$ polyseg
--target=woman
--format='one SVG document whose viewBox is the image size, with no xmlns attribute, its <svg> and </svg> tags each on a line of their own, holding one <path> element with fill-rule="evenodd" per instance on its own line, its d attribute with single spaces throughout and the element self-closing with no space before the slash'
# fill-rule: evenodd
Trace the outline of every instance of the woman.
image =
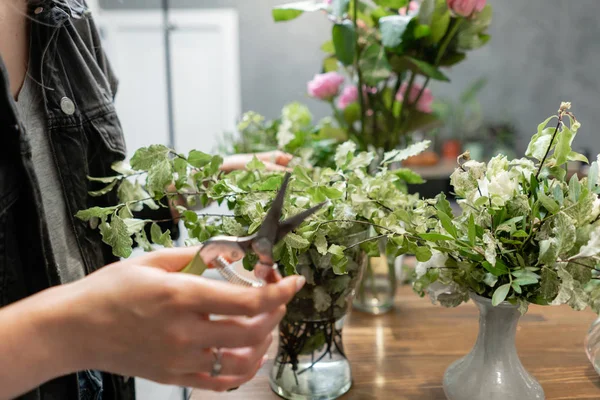
<svg viewBox="0 0 600 400">
<path fill-rule="evenodd" d="M 47 399 L 134 399 L 133 381 L 121 376 L 138 376 L 169 384 L 224 390 L 239 386 L 255 375 L 271 342 L 271 332 L 285 313 L 285 305 L 305 282 L 302 278 L 289 278 L 261 289 L 248 289 L 176 273 L 190 261 L 197 249 L 176 249 L 162 251 L 117 263 L 96 232 L 74 217 L 75 211 L 96 205 L 103 206 L 115 201 L 110 195 L 93 199 L 86 194 L 94 189 L 85 176 L 107 176 L 112 163 L 125 157 L 124 141 L 112 101 L 118 84 L 107 63 L 92 18 L 79 0 L 0 0 L 0 390 L 0 398 Z M 227 159 L 224 169 L 243 168 L 249 157 Z M 220 349 L 222 369 L 219 376 L 211 376 L 215 362 L 214 348 Z M 278 153 L 272 168 L 284 168 L 290 157 Z M 227 315 L 228 320 L 208 321 L 208 314 Z"/>
</svg>

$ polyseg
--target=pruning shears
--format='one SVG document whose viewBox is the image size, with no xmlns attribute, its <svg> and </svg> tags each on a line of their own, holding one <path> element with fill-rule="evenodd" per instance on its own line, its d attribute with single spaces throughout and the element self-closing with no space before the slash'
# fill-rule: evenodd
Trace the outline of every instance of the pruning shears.
<svg viewBox="0 0 600 400">
<path fill-rule="evenodd" d="M 273 258 L 273 247 L 288 234 L 298 227 L 310 216 L 324 206 L 326 202 L 317 205 L 285 220 L 281 221 L 284 199 L 290 177 L 290 173 L 286 173 L 280 189 L 277 194 L 259 230 L 254 234 L 242 237 L 230 236 L 217 236 L 205 241 L 195 257 L 181 272 L 201 275 L 207 267 L 216 268 L 223 277 L 231 283 L 252 287 L 262 287 L 266 283 L 274 283 L 281 279 Z M 255 268 L 255 275 L 261 280 L 257 281 L 245 277 L 236 272 L 231 264 L 242 259 L 245 255 L 252 251 L 257 255 L 259 260 Z"/>
</svg>

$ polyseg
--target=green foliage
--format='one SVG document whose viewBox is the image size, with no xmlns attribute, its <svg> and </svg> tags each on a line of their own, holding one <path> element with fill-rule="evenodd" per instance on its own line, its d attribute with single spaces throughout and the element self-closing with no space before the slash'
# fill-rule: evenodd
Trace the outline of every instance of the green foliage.
<svg viewBox="0 0 600 400">
<path fill-rule="evenodd" d="M 594 163 L 587 178 L 566 177 L 566 163 L 575 158 L 571 146 L 580 125 L 570 111 L 570 103 L 563 103 L 557 116 L 548 119 L 539 125 L 526 151 L 536 162 L 526 158 L 508 160 L 507 156 L 499 155 L 491 159 L 487 164 L 463 158 L 460 166 L 451 176 L 453 191 L 458 195 L 462 213 L 455 217 L 444 195 L 422 200 L 404 220 L 405 238 L 407 248 L 430 248 L 432 257 L 422 261 L 417 268 L 417 283 L 414 290 L 421 294 L 429 292 L 436 300 L 441 288 L 457 295 L 445 304 L 458 305 L 461 301 L 454 301 L 469 291 L 490 299 L 495 306 L 505 301 L 518 305 L 523 312 L 528 303 L 543 304 L 568 304 L 577 311 L 589 305 L 597 310 L 600 305 L 600 290 L 591 289 L 600 273 L 600 199 L 598 195 L 598 165 Z M 435 277 L 430 271 L 445 267 Z M 557 127 L 552 121 L 556 118 L 561 122 Z"/>
<path fill-rule="evenodd" d="M 315 125 L 313 121 L 313 116 L 305 105 L 298 103 L 291 103 L 282 108 L 282 116 L 274 120 L 268 120 L 264 117 L 254 112 L 245 113 L 238 125 L 236 134 L 226 134 L 222 141 L 220 152 L 227 154 L 256 153 L 276 150 L 280 150 L 291 154 L 304 165 L 332 166 L 332 157 L 337 143 L 347 140 L 347 133 L 339 128 L 333 125 L 331 119 L 324 119 Z"/>
<path fill-rule="evenodd" d="M 373 256 L 380 255 L 377 246 L 369 248 L 370 235 L 400 238 L 403 233 L 401 222 L 417 200 L 417 196 L 405 194 L 406 176 L 412 181 L 420 179 L 415 173 L 389 171 L 386 161 L 369 174 L 375 155 L 367 152 L 357 152 L 355 143 L 347 142 L 337 147 L 333 156 L 335 167 L 310 169 L 299 165 L 294 167 L 283 209 L 283 219 L 288 218 L 324 201 L 329 203 L 283 239 L 274 249 L 274 257 L 283 275 L 301 274 L 307 277 L 306 308 L 329 319 L 332 313 L 342 316 L 347 307 L 346 299 L 358 279 L 366 247 Z M 131 173 L 110 178 L 119 197 L 119 204 L 105 208 L 96 207 L 78 212 L 77 217 L 90 222 L 97 219 L 104 242 L 111 246 L 115 255 L 126 257 L 130 255 L 134 244 L 146 250 L 151 250 L 154 245 L 173 247 L 169 231 L 162 231 L 156 221 L 136 219 L 131 211 L 166 204 L 174 197 L 181 196 L 187 200 L 189 206 L 199 202 L 214 201 L 228 206 L 233 215 L 219 216 L 199 214 L 185 207 L 178 207 L 180 218 L 188 232 L 190 244 L 202 242 L 217 235 L 244 236 L 258 231 L 283 180 L 283 172 L 267 172 L 263 163 L 254 157 L 245 170 L 222 174 L 218 168 L 223 159 L 194 151 L 187 156 L 161 149 L 160 162 L 150 161 L 149 154 L 159 152 L 153 146 L 136 151 L 136 166 Z M 431 251 L 426 248 L 413 249 L 420 260 L 431 258 Z M 177 193 L 173 193 L 164 185 L 160 191 L 158 182 L 185 182 L 176 186 Z M 244 261 L 245 268 L 252 268 L 256 259 L 252 253 Z M 297 122 L 304 115 L 297 109 L 287 115 Z M 252 125 L 259 119 L 254 114 L 241 122 Z M 417 153 L 426 146 L 417 143 L 410 150 L 411 155 Z M 404 153 L 390 154 L 390 160 L 402 158 Z M 151 199 L 147 187 L 153 185 Z M 201 268 L 192 262 L 190 268 Z"/>
</svg>

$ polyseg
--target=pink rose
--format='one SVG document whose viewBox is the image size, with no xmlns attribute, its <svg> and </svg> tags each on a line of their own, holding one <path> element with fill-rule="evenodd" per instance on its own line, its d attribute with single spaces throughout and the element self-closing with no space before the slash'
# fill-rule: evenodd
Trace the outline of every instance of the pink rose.
<svg viewBox="0 0 600 400">
<path fill-rule="evenodd" d="M 330 100 L 337 95 L 341 86 L 344 81 L 344 77 L 336 72 L 330 72 L 316 75 L 315 76 L 312 81 L 308 82 L 308 94 L 312 97 L 324 100 Z"/>
<path fill-rule="evenodd" d="M 342 93 L 338 99 L 337 105 L 340 110 L 344 110 L 349 105 L 357 101 L 358 97 L 358 89 L 354 86 L 347 86 L 342 92 Z"/>
<path fill-rule="evenodd" d="M 433 113 L 432 105 L 433 101 L 433 97 L 432 93 L 430 89 L 426 88 L 420 98 L 416 105 L 416 109 L 424 113 Z M 417 84 L 413 84 L 411 91 L 409 95 L 409 102 L 414 103 L 422 90 L 421 86 Z M 399 101 L 404 101 L 405 96 L 407 89 L 407 84 L 403 83 L 401 86 L 396 98 Z"/>
<path fill-rule="evenodd" d="M 486 0 L 446 0 L 449 9 L 455 14 L 466 18 L 471 16 L 475 13 L 481 12 L 486 4 Z"/>
<path fill-rule="evenodd" d="M 410 1 L 408 5 L 399 9 L 398 12 L 400 15 L 405 16 L 419 10 L 419 5 L 417 1 Z"/>
</svg>

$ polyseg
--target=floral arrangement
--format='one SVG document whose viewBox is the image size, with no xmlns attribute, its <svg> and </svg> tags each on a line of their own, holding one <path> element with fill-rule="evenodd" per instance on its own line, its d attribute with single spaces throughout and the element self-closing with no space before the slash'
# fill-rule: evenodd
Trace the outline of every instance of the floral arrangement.
<svg viewBox="0 0 600 400">
<path fill-rule="evenodd" d="M 433 96 L 428 86 L 431 80 L 450 81 L 440 68 L 453 66 L 465 59 L 467 52 L 482 46 L 491 38 L 486 32 L 491 20 L 492 10 L 485 0 L 347 0 L 319 1 L 296 2 L 276 7 L 273 11 L 274 21 L 288 21 L 296 18 L 304 12 L 324 11 L 333 24 L 332 39 L 323 44 L 322 49 L 326 54 L 322 70 L 308 85 L 308 92 L 310 96 L 330 103 L 339 126 L 347 132 L 350 139 L 358 144 L 360 149 L 379 149 L 387 151 L 410 143 L 409 133 L 434 126 L 437 121 L 432 111 Z"/>
<path fill-rule="evenodd" d="M 306 324 L 303 334 L 288 337 L 287 363 L 297 360 L 298 355 L 320 349 L 327 343 L 330 349 L 336 337 L 335 321 L 346 313 L 349 300 L 360 277 L 365 253 L 380 255 L 376 239 L 386 236 L 397 240 L 403 231 L 393 213 L 410 209 L 417 198 L 406 194 L 406 184 L 419 177 L 408 169 L 389 170 L 388 165 L 401 161 L 420 152 L 429 143 L 418 143 L 407 148 L 386 153 L 376 173 L 366 173 L 376 155 L 366 152 L 357 152 L 354 142 L 346 142 L 337 147 L 334 158 L 335 168 L 309 169 L 299 165 L 294 167 L 283 212 L 283 219 L 325 201 L 329 204 L 306 221 L 294 232 L 287 235 L 274 249 L 274 257 L 283 275 L 303 274 L 308 282 L 288 307 L 286 322 Z M 105 188 L 90 195 L 102 195 L 116 189 L 120 203 L 105 208 L 95 207 L 78 212 L 76 216 L 99 230 L 105 243 L 111 246 L 116 257 L 129 257 L 134 245 L 152 251 L 153 245 L 172 246 L 169 232 L 162 232 L 156 221 L 136 218 L 135 213 L 145 208 L 166 207 L 173 199 L 184 197 L 188 206 L 176 206 L 189 235 L 187 245 L 193 245 L 220 234 L 239 236 L 251 234 L 258 230 L 283 180 L 283 173 L 266 171 L 264 164 L 255 158 L 247 165 L 247 170 L 224 174 L 218 171 L 223 159 L 194 150 L 186 155 L 177 153 L 161 144 L 137 150 L 128 167 L 121 163 L 113 166 L 115 176 L 89 179 L 106 183 Z M 233 215 L 199 214 L 191 209 L 197 204 L 206 205 L 212 201 L 227 204 Z M 257 259 L 251 254 L 243 260 L 245 266 L 251 270 Z M 380 234 L 371 238 L 369 230 L 375 226 Z M 315 339 L 308 340 L 317 331 L 324 331 Z M 172 192 L 164 188 L 174 187 Z"/>
<path fill-rule="evenodd" d="M 600 258 L 600 191 L 597 161 L 592 163 L 588 177 L 566 176 L 566 164 L 570 161 L 588 161 L 584 156 L 571 150 L 571 146 L 580 125 L 570 110 L 570 103 L 563 103 L 557 114 L 540 124 L 527 149 L 526 158 L 508 160 L 504 155 L 495 156 L 486 164 L 472 160 L 465 154 L 459 158 L 459 166 L 450 178 L 462 210 L 461 215 L 455 215 L 443 193 L 432 199 L 420 201 L 411 214 L 401 212 L 407 230 L 405 248 L 418 246 L 420 251 L 431 254 L 429 260 L 418 263 L 414 289 L 422 295 L 426 293 L 445 306 L 456 306 L 468 300 L 470 292 L 491 299 L 494 306 L 506 301 L 517 305 L 524 314 L 529 304 L 551 305 L 568 304 L 577 311 L 591 306 L 596 312 L 600 311 L 600 291 L 598 262 Z M 553 120 L 557 121 L 556 126 L 549 126 Z"/>
<path fill-rule="evenodd" d="M 335 126 L 331 118 L 325 118 L 314 125 L 312 114 L 305 105 L 295 102 L 283 107 L 280 118 L 268 120 L 263 116 L 254 112 L 245 113 L 238 124 L 236 134 L 225 134 L 220 151 L 224 154 L 249 154 L 275 150 L 280 150 L 295 156 L 294 163 L 324 167 L 335 167 L 334 157 L 336 145 L 347 141 L 347 135 L 345 131 Z"/>
</svg>

